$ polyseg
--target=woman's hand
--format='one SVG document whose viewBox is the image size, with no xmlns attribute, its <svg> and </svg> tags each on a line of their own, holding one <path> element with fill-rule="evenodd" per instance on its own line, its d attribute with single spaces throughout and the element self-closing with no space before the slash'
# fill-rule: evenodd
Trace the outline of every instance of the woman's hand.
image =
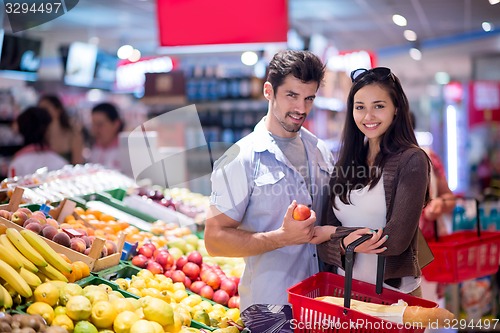
<svg viewBox="0 0 500 333">
<path fill-rule="evenodd" d="M 388 237 L 388 235 L 382 236 L 383 231 L 384 230 L 380 229 L 376 232 L 371 229 L 367 228 L 363 228 L 354 231 L 345 237 L 341 240 L 343 249 L 347 248 L 347 246 L 356 240 L 363 235 L 368 234 L 372 234 L 372 237 L 356 247 L 354 252 L 372 254 L 376 254 L 384 252 L 388 248 L 384 247 L 380 247 L 384 244 Z"/>
</svg>

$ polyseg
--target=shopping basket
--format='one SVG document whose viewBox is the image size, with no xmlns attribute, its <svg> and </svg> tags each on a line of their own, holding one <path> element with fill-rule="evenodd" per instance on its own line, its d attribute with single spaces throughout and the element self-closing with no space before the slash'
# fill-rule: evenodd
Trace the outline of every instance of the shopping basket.
<svg viewBox="0 0 500 333">
<path fill-rule="evenodd" d="M 500 257 L 500 232 L 481 230 L 481 224 L 479 210 L 479 204 L 477 199 L 466 198 L 470 202 L 474 202 L 475 206 L 475 225 L 476 230 L 467 230 L 455 232 L 444 236 L 439 236 L 435 233 L 435 240 L 428 240 L 428 244 L 435 257 L 433 262 L 422 269 L 422 273 L 427 280 L 436 282 L 447 283 L 458 283 L 467 280 L 490 275 L 496 273 L 499 267 Z"/>
<path fill-rule="evenodd" d="M 291 325 L 295 333 L 330 333 L 357 332 L 361 333 L 418 332 L 424 332 L 425 328 L 399 324 L 366 314 L 350 308 L 351 299 L 379 304 L 390 305 L 402 300 L 409 305 L 431 308 L 437 307 L 437 303 L 388 289 L 382 289 L 384 266 L 384 258 L 379 256 L 377 271 L 377 281 L 376 285 L 352 279 L 352 272 L 354 248 L 372 236 L 366 235 L 347 246 L 345 261 L 345 277 L 336 274 L 325 272 L 318 273 L 302 281 L 288 289 L 289 301 L 292 306 L 293 318 Z M 314 299 L 321 296 L 344 297 L 344 307 Z"/>
</svg>

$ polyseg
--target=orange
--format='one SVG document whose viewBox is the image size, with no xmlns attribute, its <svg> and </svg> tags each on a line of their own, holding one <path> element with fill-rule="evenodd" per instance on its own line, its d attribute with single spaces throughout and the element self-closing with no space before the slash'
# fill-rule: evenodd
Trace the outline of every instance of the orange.
<svg viewBox="0 0 500 333">
<path fill-rule="evenodd" d="M 59 253 L 59 254 L 66 262 L 71 264 L 72 263 L 71 261 L 65 254 Z"/>
<path fill-rule="evenodd" d="M 72 275 L 73 273 L 75 277 L 75 281 L 76 281 L 80 280 L 83 276 L 82 268 L 80 264 L 78 264 L 72 263 L 71 268 L 72 266 Z"/>
<path fill-rule="evenodd" d="M 85 210 L 81 207 L 75 207 L 74 210 L 75 213 L 79 215 L 83 215 L 85 214 Z"/>
<path fill-rule="evenodd" d="M 65 217 L 64 220 L 65 223 L 70 223 L 75 221 L 75 217 L 73 215 L 69 215 Z"/>
<path fill-rule="evenodd" d="M 41 315 L 46 322 L 50 325 L 51 324 L 53 319 L 54 319 L 54 311 L 52 307 L 48 304 L 44 302 L 34 302 L 27 308 L 26 312 L 31 315 L 35 315 L 36 314 Z"/>
<path fill-rule="evenodd" d="M 42 302 L 46 303 L 52 307 L 56 306 L 59 300 L 59 289 L 53 284 L 49 282 L 46 282 L 41 284 L 37 287 L 36 288 L 33 293 L 35 302 Z"/>
<path fill-rule="evenodd" d="M 85 262 L 81 261 L 75 261 L 74 263 L 73 261 L 72 267 L 76 266 L 77 269 L 78 267 L 82 274 L 82 278 L 88 277 L 90 274 L 90 268 Z"/>
<path fill-rule="evenodd" d="M 102 221 L 108 222 L 109 221 L 114 221 L 117 219 L 112 216 L 108 214 L 103 213 L 100 217 L 99 219 Z"/>
</svg>

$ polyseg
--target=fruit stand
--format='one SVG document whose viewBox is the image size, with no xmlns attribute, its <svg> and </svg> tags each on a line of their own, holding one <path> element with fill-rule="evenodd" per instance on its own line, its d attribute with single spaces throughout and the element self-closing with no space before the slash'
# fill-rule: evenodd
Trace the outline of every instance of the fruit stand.
<svg viewBox="0 0 500 333">
<path fill-rule="evenodd" d="M 39 332 L 73 332 L 77 333 L 100 332 L 134 333 L 187 332 L 239 332 L 245 330 L 240 315 L 237 288 L 244 265 L 243 259 L 209 257 L 202 238 L 203 216 L 209 199 L 184 189 L 139 188 L 132 182 L 107 170 L 92 168 L 95 178 L 92 182 L 78 170 L 66 173 L 64 179 L 27 180 L 4 180 L 2 187 L 7 199 L 0 207 L 0 331 Z M 103 176 L 110 180 L 107 186 L 102 185 Z"/>
</svg>

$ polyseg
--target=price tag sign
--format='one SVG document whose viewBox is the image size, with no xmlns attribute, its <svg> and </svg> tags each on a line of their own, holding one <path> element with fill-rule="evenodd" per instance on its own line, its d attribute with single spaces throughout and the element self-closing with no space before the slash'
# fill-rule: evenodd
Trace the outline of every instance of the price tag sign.
<svg viewBox="0 0 500 333">
<path fill-rule="evenodd" d="M 50 21 L 64 14 L 74 8 L 78 4 L 79 0 L 51 0 L 47 1 L 33 0 L 4 0 L 4 9 L 12 30 L 14 33 L 32 28 Z"/>
</svg>

